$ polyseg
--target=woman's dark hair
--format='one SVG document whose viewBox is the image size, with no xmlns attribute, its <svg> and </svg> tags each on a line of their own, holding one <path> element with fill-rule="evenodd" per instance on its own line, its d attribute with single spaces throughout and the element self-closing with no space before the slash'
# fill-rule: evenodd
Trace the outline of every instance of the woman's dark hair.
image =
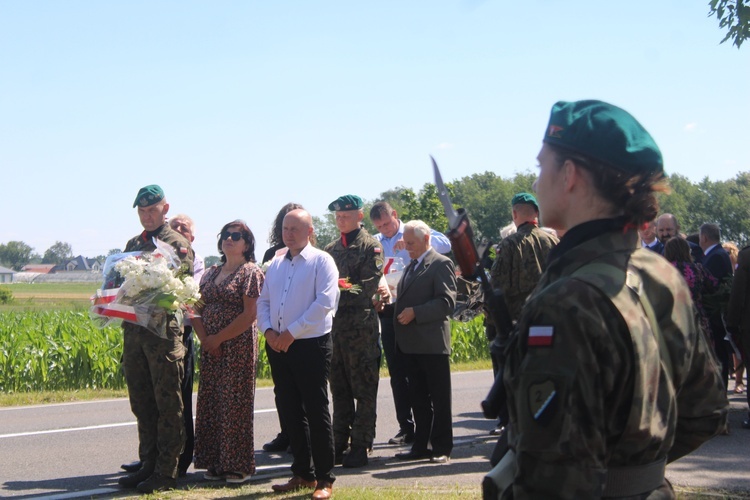
<svg viewBox="0 0 750 500">
<path fill-rule="evenodd" d="M 283 245 L 282 227 L 284 218 L 290 211 L 298 209 L 304 210 L 304 208 L 301 204 L 290 202 L 283 206 L 278 213 L 274 221 L 274 223 L 269 233 L 268 243 L 273 247 L 279 245 Z M 310 237 L 310 243 L 314 246 L 316 245 L 316 241 L 314 233 Z"/>
<path fill-rule="evenodd" d="M 623 210 L 628 223 L 640 227 L 644 224 L 655 219 L 659 211 L 659 207 L 656 194 L 660 192 L 669 193 L 669 187 L 663 172 L 631 175 L 606 164 L 577 153 L 547 143 L 547 147 L 554 151 L 558 159 L 558 168 L 562 167 L 566 160 L 570 160 L 583 169 L 588 173 L 595 188 L 601 197 L 615 207 Z"/>
<path fill-rule="evenodd" d="M 234 226 L 238 227 L 242 235 L 242 239 L 248 244 L 247 250 L 243 253 L 244 257 L 247 262 L 255 262 L 255 239 L 251 230 L 243 220 L 238 219 L 224 225 L 221 230 L 217 235 L 218 239 L 217 247 L 220 254 L 222 263 L 226 263 L 226 257 L 222 249 L 222 233 L 230 227 Z"/>
<path fill-rule="evenodd" d="M 664 257 L 671 262 L 691 262 L 693 261 L 689 245 L 686 240 L 679 236 L 675 236 L 670 238 L 665 244 L 664 251 Z"/>
</svg>

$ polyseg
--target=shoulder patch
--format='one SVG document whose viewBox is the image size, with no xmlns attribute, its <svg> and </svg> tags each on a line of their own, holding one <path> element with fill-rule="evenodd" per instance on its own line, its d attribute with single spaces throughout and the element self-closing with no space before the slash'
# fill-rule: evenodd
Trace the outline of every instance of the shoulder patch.
<svg viewBox="0 0 750 500">
<path fill-rule="evenodd" d="M 186 254 L 188 253 L 188 249 L 184 247 L 180 247 L 179 252 L 182 254 Z"/>
<path fill-rule="evenodd" d="M 379 246 L 375 246 L 377 247 L 374 247 L 374 253 L 379 254 L 381 253 L 381 248 Z"/>
<path fill-rule="evenodd" d="M 530 326 L 529 331 L 527 345 L 536 347 L 539 346 L 551 346 L 554 338 L 554 328 L 551 326 Z"/>
<path fill-rule="evenodd" d="M 553 381 L 548 379 L 537 383 L 531 384 L 528 389 L 528 396 L 529 410 L 532 417 L 541 424 L 547 423 L 552 415 L 557 411 L 557 393 L 555 385 Z"/>
</svg>

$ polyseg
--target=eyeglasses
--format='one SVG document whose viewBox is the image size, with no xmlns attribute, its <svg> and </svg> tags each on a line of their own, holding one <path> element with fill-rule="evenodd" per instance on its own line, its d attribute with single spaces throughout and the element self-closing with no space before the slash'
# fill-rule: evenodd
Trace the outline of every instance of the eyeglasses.
<svg viewBox="0 0 750 500">
<path fill-rule="evenodd" d="M 222 240 L 226 240 L 230 238 L 234 241 L 239 241 L 242 237 L 242 233 L 240 232 L 235 232 L 223 231 L 221 234 L 221 238 Z"/>
</svg>

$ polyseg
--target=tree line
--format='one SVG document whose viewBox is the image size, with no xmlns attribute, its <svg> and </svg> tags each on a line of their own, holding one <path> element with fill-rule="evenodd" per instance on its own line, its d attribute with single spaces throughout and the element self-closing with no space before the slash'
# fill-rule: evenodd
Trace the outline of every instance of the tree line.
<svg viewBox="0 0 750 500">
<path fill-rule="evenodd" d="M 712 181 L 707 177 L 697 183 L 691 182 L 687 177 L 677 174 L 670 175 L 671 194 L 659 196 L 660 213 L 671 213 L 677 217 L 683 232 L 688 233 L 697 232 L 701 224 L 709 222 L 720 224 L 723 241 L 733 241 L 741 247 L 750 244 L 750 172 L 741 172 L 731 179 L 724 181 Z M 529 172 L 516 174 L 512 177 L 504 178 L 492 172 L 484 172 L 465 177 L 445 184 L 456 208 L 463 207 L 470 217 L 476 238 L 497 243 L 500 238 L 500 230 L 512 222 L 511 199 L 518 192 L 531 192 L 536 175 Z M 434 184 L 428 182 L 417 192 L 410 188 L 399 187 L 383 192 L 378 199 L 365 201 L 365 218 L 363 222 L 367 230 L 373 234 L 377 232 L 368 217 L 370 208 L 376 201 L 387 201 L 397 212 L 401 220 L 421 219 L 434 229 L 443 232 L 448 231 L 448 224 Z M 321 248 L 339 236 L 333 214 L 329 213 L 321 217 L 313 217 L 318 243 Z"/>
<path fill-rule="evenodd" d="M 734 178 L 724 181 L 712 181 L 707 177 L 696 184 L 680 174 L 670 175 L 671 194 L 659 196 L 661 212 L 675 214 L 684 233 L 697 232 L 700 225 L 707 222 L 716 223 L 721 227 L 723 241 L 735 241 L 740 247 L 750 244 L 750 172 L 740 172 Z M 518 192 L 531 192 L 536 175 L 530 172 L 518 173 L 511 177 L 504 178 L 486 170 L 445 184 L 455 205 L 465 208 L 471 219 L 476 238 L 496 242 L 500 240 L 500 230 L 512 221 L 510 200 Z M 448 224 L 434 184 L 428 182 L 419 191 L 401 186 L 382 192 L 378 199 L 365 201 L 364 225 L 372 235 L 377 232 L 369 219 L 369 210 L 376 201 L 387 201 L 398 213 L 401 220 L 406 221 L 414 219 L 422 220 L 438 231 L 447 232 Z M 69 244 L 58 241 L 41 255 L 34 253 L 34 249 L 22 241 L 0 242 L 0 265 L 18 270 L 29 263 L 42 263 L 61 264 L 72 258 L 74 252 Z M 313 217 L 318 244 L 321 248 L 339 236 L 332 213 Z M 207 256 L 206 261 L 207 266 L 217 262 L 219 257 Z M 111 249 L 107 254 L 120 253 L 120 249 Z M 106 256 L 102 255 L 95 257 L 103 262 Z"/>
</svg>

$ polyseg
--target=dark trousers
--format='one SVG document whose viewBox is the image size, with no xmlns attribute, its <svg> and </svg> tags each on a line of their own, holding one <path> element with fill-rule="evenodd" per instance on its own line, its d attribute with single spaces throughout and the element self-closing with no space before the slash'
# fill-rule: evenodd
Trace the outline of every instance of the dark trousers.
<svg viewBox="0 0 750 500">
<path fill-rule="evenodd" d="M 185 446 L 179 460 L 178 467 L 178 471 L 186 471 L 189 467 L 193 460 L 194 446 L 194 430 L 192 398 L 194 379 L 194 352 L 193 331 L 191 326 L 184 326 L 183 343 L 186 349 L 186 353 L 184 359 L 184 375 L 181 388 L 183 404 L 183 417 L 185 429 Z"/>
<path fill-rule="evenodd" d="M 381 332 L 381 340 L 389 373 L 397 421 L 399 425 L 400 432 L 408 434 L 414 434 L 414 423 L 412 416 L 406 360 L 403 354 L 396 347 L 393 319 L 394 311 L 393 306 L 387 305 L 383 312 L 379 313 Z"/>
<path fill-rule="evenodd" d="M 453 447 L 451 383 L 449 355 L 445 354 L 405 354 L 409 379 L 409 389 L 415 424 L 415 438 L 412 450 L 419 453 L 428 450 L 428 443 L 432 444 L 433 455 L 450 455 Z"/>
<path fill-rule="evenodd" d="M 721 373 L 725 388 L 728 388 L 729 375 L 731 364 L 731 353 L 732 349 L 730 343 L 724 339 L 726 335 L 725 327 L 720 313 L 713 313 L 709 316 L 709 320 L 714 346 L 715 354 L 721 366 Z"/>
<path fill-rule="evenodd" d="M 336 478 L 333 474 L 334 460 L 334 445 L 328 395 L 328 382 L 332 352 L 332 340 L 330 333 L 320 337 L 295 340 L 286 353 L 278 353 L 266 345 L 266 349 L 275 386 L 277 405 L 281 411 L 280 416 L 283 420 L 283 426 L 289 437 L 293 455 L 292 473 L 309 481 L 313 480 L 333 482 Z"/>
</svg>

